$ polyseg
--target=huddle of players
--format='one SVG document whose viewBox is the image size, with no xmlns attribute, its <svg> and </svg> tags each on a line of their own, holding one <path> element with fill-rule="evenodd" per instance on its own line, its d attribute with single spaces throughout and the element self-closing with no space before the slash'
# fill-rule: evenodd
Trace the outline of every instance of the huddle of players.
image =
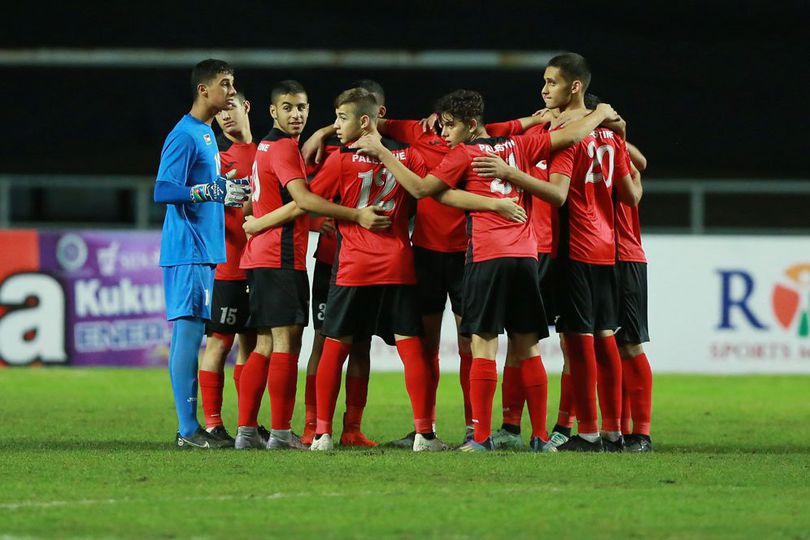
<svg viewBox="0 0 810 540">
<path fill-rule="evenodd" d="M 524 403 L 531 417 L 530 449 L 537 451 L 652 450 L 649 432 L 652 374 L 640 343 L 646 342 L 646 264 L 640 242 L 637 205 L 641 195 L 640 177 L 623 139 L 624 123 L 607 104 L 584 106 L 590 71 L 583 57 L 568 52 L 551 60 L 544 73 L 544 110 L 533 116 L 499 124 L 482 124 L 484 101 L 477 92 L 461 90 L 446 95 L 436 104 L 441 136 L 423 122 L 386 119 L 383 88 L 365 80 L 337 96 L 335 125 L 319 130 L 302 149 L 311 162 L 307 165 L 297 143 L 309 111 L 306 90 L 296 81 L 282 81 L 272 90 L 270 111 L 275 127 L 256 145 L 250 139 L 249 103 L 240 95 L 237 106 L 216 116 L 223 133 L 219 140 L 221 170 L 251 177 L 252 201 L 245 209 L 226 208 L 228 262 L 217 267 L 208 342 L 199 377 L 208 433 L 239 448 L 332 450 L 333 419 L 344 361 L 349 358 L 342 446 L 376 446 L 360 430 L 368 383 L 370 336 L 377 335 L 399 350 L 413 413 L 414 432 L 394 443 L 418 451 L 439 451 L 448 448 L 435 434 L 441 317 L 448 294 L 457 323 L 467 433 L 461 451 L 480 451 L 521 446 L 520 424 Z M 316 336 L 307 371 L 305 428 L 301 438 L 291 431 L 302 332 L 308 321 L 309 286 L 305 261 L 309 228 L 321 231 L 316 256 L 312 307 Z M 546 430 L 547 381 L 538 346 L 554 316 L 566 359 L 558 421 L 550 436 Z M 222 366 L 236 334 L 242 336 L 234 377 L 239 397 L 238 431 L 234 442 L 221 424 Z M 503 428 L 491 434 L 492 406 L 497 380 L 497 335 L 505 331 L 510 339 L 503 381 Z M 271 430 L 265 431 L 256 421 L 265 385 L 271 397 Z M 602 415 L 601 432 L 597 425 L 597 391 Z M 644 169 L 643 157 L 631 146 L 637 164 Z M 570 437 L 575 415 L 579 434 Z M 408 219 L 415 213 L 413 236 Z"/>
</svg>

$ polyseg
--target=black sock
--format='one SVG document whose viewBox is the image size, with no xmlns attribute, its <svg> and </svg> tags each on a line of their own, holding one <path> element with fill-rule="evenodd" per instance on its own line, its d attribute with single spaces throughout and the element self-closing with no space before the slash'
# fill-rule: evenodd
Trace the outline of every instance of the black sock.
<svg viewBox="0 0 810 540">
<path fill-rule="evenodd" d="M 569 427 L 563 427 L 558 424 L 556 424 L 553 429 L 552 431 L 554 432 L 558 432 L 570 438 L 571 436 L 571 428 Z"/>
<path fill-rule="evenodd" d="M 421 434 L 425 439 L 429 440 L 433 440 L 437 437 L 436 436 L 435 432 L 428 432 L 426 433 L 421 433 Z"/>
<path fill-rule="evenodd" d="M 501 427 L 501 429 L 513 434 L 518 435 L 522 432 L 520 426 L 511 424 L 503 423 Z"/>
</svg>

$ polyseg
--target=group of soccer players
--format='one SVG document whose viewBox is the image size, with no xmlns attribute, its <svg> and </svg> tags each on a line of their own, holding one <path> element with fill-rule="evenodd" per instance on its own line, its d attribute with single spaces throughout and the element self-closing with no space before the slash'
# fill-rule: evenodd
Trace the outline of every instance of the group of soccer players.
<svg viewBox="0 0 810 540">
<path fill-rule="evenodd" d="M 470 452 L 522 447 L 520 427 L 524 406 L 531 417 L 531 451 L 650 451 L 651 371 L 641 343 L 648 341 L 646 314 L 646 262 L 641 245 L 637 206 L 642 194 L 640 173 L 647 165 L 641 152 L 625 141 L 625 123 L 611 107 L 586 94 L 591 75 L 584 57 L 569 52 L 551 59 L 544 73 L 543 110 L 526 118 L 495 124 L 483 124 L 484 100 L 478 92 L 460 89 L 437 100 L 434 116 L 424 121 L 388 120 L 383 87 L 371 80 L 358 81 L 335 98 L 335 124 L 318 130 L 301 148 L 299 138 L 307 123 L 310 100 L 298 81 L 281 81 L 270 92 L 273 129 L 256 145 L 249 125 L 250 102 L 233 87 L 233 68 L 218 60 L 201 61 L 191 74 L 195 103 L 164 143 L 154 200 L 168 204 L 161 253 L 169 320 L 174 320 L 169 366 L 179 421 L 178 447 L 332 450 L 336 402 L 347 357 L 346 402 L 340 445 L 376 447 L 361 429 L 370 371 L 369 342 L 374 334 L 398 349 L 413 415 L 413 432 L 392 444 L 420 451 L 440 451 L 449 448 L 435 433 L 441 320 L 448 296 L 456 319 L 466 433 L 459 450 Z M 302 334 L 308 323 L 310 291 L 305 259 L 309 230 L 320 232 L 311 292 L 315 337 L 307 368 L 303 435 L 291 431 Z M 546 425 L 548 381 L 538 346 L 554 323 L 565 357 L 558 421 L 549 435 Z M 221 417 L 225 360 L 238 334 L 239 352 L 234 372 L 239 413 L 235 440 L 224 428 Z M 500 333 L 509 336 L 502 382 L 503 424 L 495 434 L 491 431 L 493 401 L 498 379 L 495 361 Z M 205 324 L 208 339 L 199 369 L 206 429 L 196 419 L 197 354 Z M 270 430 L 259 425 L 258 417 L 265 386 L 270 394 Z M 223 132 L 217 139 L 209 126 L 215 117 Z M 571 432 L 574 417 L 579 425 L 576 437 Z"/>
</svg>

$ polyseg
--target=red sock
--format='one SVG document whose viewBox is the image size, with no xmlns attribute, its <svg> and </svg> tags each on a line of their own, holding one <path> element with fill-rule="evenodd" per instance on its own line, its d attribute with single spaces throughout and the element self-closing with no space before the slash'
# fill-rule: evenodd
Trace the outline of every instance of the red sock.
<svg viewBox="0 0 810 540">
<path fill-rule="evenodd" d="M 627 361 L 623 364 L 632 372 L 629 391 L 634 434 L 650 435 L 650 430 L 652 399 L 652 388 L 653 384 L 651 367 L 647 355 L 643 353 Z"/>
<path fill-rule="evenodd" d="M 271 428 L 275 430 L 287 430 L 291 429 L 290 421 L 294 410 L 296 392 L 297 366 L 298 355 L 289 353 L 273 352 L 270 358 L 267 383 L 271 406 Z"/>
<path fill-rule="evenodd" d="M 316 375 L 306 375 L 305 396 L 305 424 L 315 423 L 317 418 L 316 397 Z"/>
<path fill-rule="evenodd" d="M 505 365 L 503 373 L 502 391 L 503 423 L 517 426 L 521 426 L 522 414 L 526 396 L 521 375 L 521 367 Z"/>
<path fill-rule="evenodd" d="M 532 426 L 532 437 L 539 437 L 544 441 L 548 441 L 548 434 L 546 426 L 548 401 L 548 383 L 547 374 L 539 355 L 520 361 L 521 376 Z"/>
<path fill-rule="evenodd" d="M 240 377 L 238 426 L 258 427 L 257 418 L 268 376 L 269 357 L 253 352 L 249 356 Z"/>
<path fill-rule="evenodd" d="M 435 394 L 433 390 L 433 377 L 430 360 L 425 356 L 421 338 L 416 336 L 396 341 L 397 350 L 404 366 L 404 375 L 406 388 L 411 402 L 414 418 L 414 425 L 416 433 L 429 433 L 433 431 L 431 414 L 435 406 Z"/>
<path fill-rule="evenodd" d="M 596 393 L 596 361 L 594 347 L 594 339 L 592 335 L 565 333 L 566 347 L 568 352 L 573 393 L 573 401 L 575 405 L 578 427 L 578 431 L 582 433 L 598 433 Z"/>
<path fill-rule="evenodd" d="M 240 380 L 243 369 L 245 364 L 236 364 L 234 367 L 233 378 L 237 394 L 237 402 L 238 400 L 239 393 L 240 387 Z"/>
<path fill-rule="evenodd" d="M 326 338 L 318 367 L 316 383 L 317 419 L 316 434 L 332 434 L 332 423 L 341 381 L 342 367 L 346 360 L 351 348 L 351 344 L 345 344 L 330 338 Z"/>
<path fill-rule="evenodd" d="M 344 432 L 349 431 L 360 431 L 363 414 L 367 401 L 368 378 L 349 376 L 347 373 L 346 380 L 346 414 L 344 418 Z"/>
<path fill-rule="evenodd" d="M 558 416 L 556 424 L 562 427 L 572 428 L 573 423 L 573 411 L 574 407 L 572 379 L 570 373 L 563 372 L 561 376 L 561 389 Z"/>
<path fill-rule="evenodd" d="M 498 381 L 496 361 L 483 358 L 473 358 L 470 374 L 470 391 L 472 406 L 474 433 L 474 440 L 479 443 L 484 443 L 491 434 L 491 422 L 492 404 Z"/>
<path fill-rule="evenodd" d="M 432 382 L 432 392 L 433 396 L 432 399 L 433 405 L 430 416 L 432 425 L 435 425 L 436 419 L 436 400 L 437 392 L 440 376 L 440 366 L 439 351 L 437 350 L 429 353 Z"/>
<path fill-rule="evenodd" d="M 621 428 L 622 434 L 627 435 L 632 433 L 631 410 L 631 406 L 629 388 L 631 384 L 629 380 L 632 376 L 626 368 L 623 361 L 622 380 L 622 397 L 621 420 Z"/>
<path fill-rule="evenodd" d="M 207 429 L 223 425 L 221 417 L 224 382 L 224 373 L 213 372 L 211 371 L 199 370 L 198 380 L 201 393 L 203 410 Z"/>
<path fill-rule="evenodd" d="M 472 364 L 472 357 L 470 354 L 460 353 L 460 370 L 459 375 L 463 396 L 465 420 L 465 425 L 467 426 L 472 425 L 472 409 L 470 397 L 470 372 Z"/>
<path fill-rule="evenodd" d="M 622 395 L 621 391 L 622 379 L 622 370 L 621 359 L 615 339 L 612 335 L 595 339 L 595 351 L 597 363 L 597 390 L 599 398 L 599 405 L 602 417 L 602 430 L 610 432 L 621 432 L 621 413 Z"/>
</svg>

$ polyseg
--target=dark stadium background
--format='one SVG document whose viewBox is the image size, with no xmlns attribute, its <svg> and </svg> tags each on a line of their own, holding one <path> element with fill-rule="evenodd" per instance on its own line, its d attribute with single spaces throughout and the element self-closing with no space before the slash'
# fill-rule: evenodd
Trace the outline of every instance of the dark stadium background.
<svg viewBox="0 0 810 540">
<path fill-rule="evenodd" d="M 237 48 L 574 50 L 588 57 L 595 77 L 590 90 L 612 105 L 628 120 L 629 136 L 649 157 L 648 183 L 672 179 L 807 179 L 809 93 L 806 32 L 810 26 L 804 2 L 686 2 L 413 2 L 345 3 L 339 10 L 308 2 L 170 3 L 114 3 L 45 8 L 33 17 L 28 6 L 5 7 L 6 30 L 0 36 L 1 48 Z M 0 173 L 154 174 L 163 138 L 189 106 L 188 68 L 173 69 L 1 67 L 6 126 Z M 253 134 L 260 138 L 271 126 L 266 110 L 270 85 L 281 78 L 298 78 L 309 91 L 312 109 L 306 134 L 333 120 L 332 98 L 352 80 L 369 76 L 385 85 L 391 118 L 415 118 L 427 115 L 436 96 L 459 87 L 481 90 L 487 100 L 486 120 L 503 120 L 529 114 L 540 107 L 541 71 L 431 70 L 238 69 L 236 83 L 253 103 Z M 707 225 L 722 226 L 807 227 L 806 196 L 711 196 Z M 654 228 L 686 225 L 687 196 L 658 195 L 642 205 L 642 220 Z M 71 199 L 55 205 L 42 190 L 27 193 L 14 205 L 12 218 L 24 221 L 43 214 L 65 220 L 60 211 Z M 122 192 L 109 204 L 99 205 L 93 215 L 70 219 L 127 219 L 132 206 Z"/>
</svg>

